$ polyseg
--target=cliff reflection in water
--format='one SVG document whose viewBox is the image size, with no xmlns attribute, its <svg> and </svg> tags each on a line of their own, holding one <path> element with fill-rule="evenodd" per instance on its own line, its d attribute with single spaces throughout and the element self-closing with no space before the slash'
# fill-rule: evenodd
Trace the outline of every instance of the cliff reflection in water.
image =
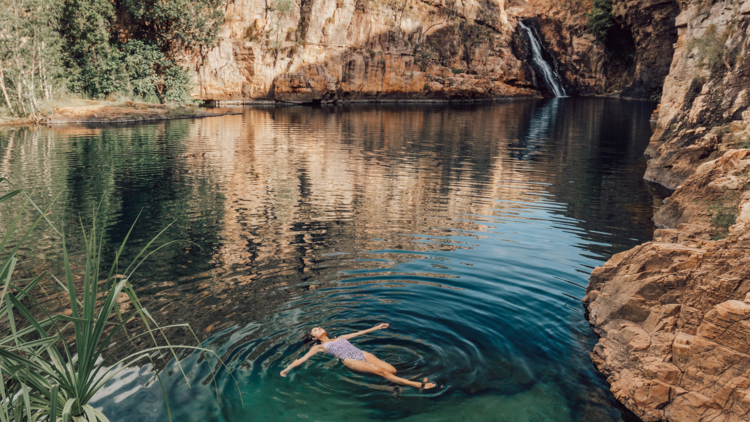
<svg viewBox="0 0 750 422">
<path fill-rule="evenodd" d="M 472 291 L 476 280 L 491 280 L 496 260 L 516 256 L 520 280 L 535 269 L 519 267 L 528 257 L 545 252 L 533 248 L 561 234 L 576 239 L 570 246 L 586 259 L 569 261 L 570 271 L 533 275 L 544 298 L 570 314 L 539 322 L 571 336 L 566 324 L 582 324 L 582 287 L 592 266 L 651 237 L 653 204 L 661 200 L 640 180 L 646 165 L 640 157 L 648 139 L 650 104 L 610 100 L 568 99 L 451 106 L 361 106 L 318 108 L 247 108 L 239 115 L 126 127 L 29 129 L 13 128 L 0 131 L 0 154 L 4 172 L 43 202 L 65 191 L 66 223 L 74 226 L 78 213 L 86 218 L 102 197 L 108 244 L 119 243 L 138 214 L 142 213 L 128 253 L 132 254 L 162 228 L 175 220 L 163 241 L 188 240 L 167 247 L 143 265 L 136 280 L 144 303 L 163 324 L 189 322 L 202 339 L 232 327 L 241 327 L 299 307 L 299 327 L 337 316 L 356 325 L 363 321 L 354 315 L 337 315 L 337 306 L 309 311 L 308 293 L 324 304 L 339 289 L 351 287 L 349 300 L 394 300 L 371 290 L 374 283 L 391 290 L 394 283 Z M 42 229 L 47 242 L 23 252 L 25 270 L 59 270 L 60 259 L 51 230 Z M 255 343 L 247 361 L 254 361 L 278 348 L 278 340 Z M 459 389 L 470 394 L 488 388 L 474 374 Z M 542 280 L 555 277 L 574 287 L 568 291 Z M 283 356 L 275 354 L 261 363 L 267 369 Z M 586 332 L 563 342 L 588 342 Z M 460 262 L 451 262 L 451 253 L 465 251 Z M 518 352 L 508 345 L 508 359 Z M 3 216 L 12 211 L 3 203 Z"/>
</svg>

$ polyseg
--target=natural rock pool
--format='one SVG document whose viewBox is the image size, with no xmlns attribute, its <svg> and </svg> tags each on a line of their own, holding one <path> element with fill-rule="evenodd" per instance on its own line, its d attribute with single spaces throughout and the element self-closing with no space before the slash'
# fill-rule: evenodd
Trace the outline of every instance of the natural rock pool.
<svg viewBox="0 0 750 422">
<path fill-rule="evenodd" d="M 651 239 L 653 211 L 662 197 L 642 180 L 652 102 L 570 98 L 466 105 L 373 105 L 237 109 L 242 114 L 201 120 L 178 120 L 150 125 L 33 129 L 13 128 L 0 130 L 1 176 L 7 176 L 43 204 L 61 192 L 70 232 L 101 202 L 101 216 L 107 218 L 105 241 L 119 243 L 138 214 L 142 213 L 129 247 L 131 255 L 167 224 L 176 221 L 161 241 L 188 240 L 164 247 L 140 268 L 136 281 L 143 302 L 162 324 L 189 322 L 205 344 L 223 357 L 242 393 L 242 406 L 236 384 L 224 368 L 217 371 L 216 385 L 208 381 L 212 367 L 190 354 L 183 361 L 192 389 L 170 361 L 163 377 L 174 421 L 353 421 L 377 419 L 415 421 L 629 421 L 611 395 L 604 377 L 593 369 L 588 353 L 597 340 L 584 317 L 581 301 L 591 270 L 619 252 Z M 318 355 L 283 379 L 278 374 L 301 350 L 300 336 L 314 326 L 324 326 L 334 335 L 367 328 L 381 321 L 392 327 L 351 342 L 395 365 L 402 377 L 428 376 L 444 387 L 422 393 L 406 388 L 398 401 L 385 380 L 353 374 L 330 357 Z M 123 372 L 94 402 L 112 421 L 166 421 L 162 390 L 146 366 Z M 60 270 L 60 251 L 44 243 L 47 228 L 41 228 L 38 245 L 21 253 L 27 271 Z"/>
</svg>

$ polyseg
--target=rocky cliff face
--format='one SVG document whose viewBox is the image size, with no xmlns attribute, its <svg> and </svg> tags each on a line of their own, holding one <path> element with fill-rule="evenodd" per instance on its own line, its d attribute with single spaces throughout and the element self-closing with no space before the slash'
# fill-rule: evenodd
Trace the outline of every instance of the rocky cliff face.
<svg viewBox="0 0 750 422">
<path fill-rule="evenodd" d="M 677 189 L 653 217 L 659 229 L 653 241 L 618 255 L 592 273 L 585 302 L 590 320 L 601 338 L 591 355 L 595 364 L 608 378 L 615 396 L 646 421 L 750 421 L 750 238 L 750 124 L 747 111 L 750 63 L 744 64 L 747 47 L 750 2 L 689 0 L 680 2 L 681 12 L 676 21 L 679 37 L 658 113 L 658 125 L 646 154 L 650 157 L 646 178 Z"/>
<path fill-rule="evenodd" d="M 718 158 L 729 148 L 741 146 L 745 123 L 750 117 L 746 112 L 750 101 L 747 90 L 750 83 L 750 62 L 744 59 L 750 52 L 747 45 L 750 3 L 731 0 L 712 2 L 690 0 L 682 3 L 682 10 L 676 22 L 679 35 L 669 75 L 665 82 L 662 102 L 660 107 L 657 128 L 647 152 L 650 159 L 646 178 L 674 189 L 691 175 L 700 164 Z"/>
<path fill-rule="evenodd" d="M 646 421 L 747 421 L 750 416 L 750 250 L 750 175 L 750 150 L 729 150 L 720 159 L 703 164 L 674 194 L 657 215 L 657 220 L 670 229 L 657 230 L 653 241 L 617 255 L 592 273 L 585 301 L 591 322 L 602 337 L 591 355 L 595 364 L 607 377 L 615 396 Z M 725 239 L 710 240 L 717 233 L 709 221 L 717 201 L 725 197 L 728 188 L 738 193 L 736 199 L 723 202 L 727 212 L 737 211 L 738 217 Z"/>
<path fill-rule="evenodd" d="M 475 99 L 508 96 L 531 96 L 543 94 L 546 89 L 533 70 L 528 40 L 517 29 L 518 19 L 526 20 L 542 38 L 546 58 L 562 76 L 570 93 L 585 95 L 623 92 L 626 96 L 647 97 L 659 90 L 668 69 L 675 36 L 671 36 L 676 7 L 672 0 L 642 0 L 631 2 L 616 0 L 615 17 L 624 23 L 623 34 L 635 40 L 636 56 L 631 64 L 616 60 L 590 32 L 586 15 L 591 9 L 591 1 L 553 2 L 549 0 L 514 0 L 506 5 L 504 0 L 473 0 L 465 2 L 438 0 L 299 0 L 236 0 L 228 5 L 218 44 L 203 58 L 184 58 L 194 70 L 195 97 L 207 100 L 267 100 L 303 103 L 395 99 Z"/>
<path fill-rule="evenodd" d="M 507 10 L 508 18 L 533 19 L 558 64 L 558 70 L 569 85 L 569 90 L 579 95 L 597 95 L 608 94 L 634 98 L 657 98 L 669 70 L 677 35 L 674 22 L 680 11 L 676 0 L 612 0 L 612 14 L 615 21 L 614 36 L 619 42 L 615 45 L 605 46 L 590 33 L 587 14 L 592 11 L 593 2 L 589 0 L 575 0 L 563 2 L 544 0 L 510 0 Z"/>
<path fill-rule="evenodd" d="M 214 100 L 270 100 L 294 102 L 349 101 L 397 98 L 433 99 L 473 99 L 500 96 L 536 96 L 526 65 L 512 54 L 511 45 L 515 24 L 507 22 L 503 0 L 486 0 L 457 3 L 436 1 L 408 0 L 401 2 L 386 0 L 302 0 L 299 4 L 289 0 L 237 0 L 228 6 L 226 21 L 218 44 L 196 68 L 197 97 Z"/>
<path fill-rule="evenodd" d="M 632 98 L 657 99 L 661 93 L 664 81 L 669 71 L 674 51 L 673 45 L 677 40 L 677 29 L 673 26 L 680 10 L 677 0 L 643 0 L 634 2 L 622 0 L 613 0 L 613 15 L 622 29 L 621 37 L 631 37 L 625 42 L 633 44 L 633 72 L 627 72 L 626 83 L 623 87 L 622 96 Z"/>
</svg>

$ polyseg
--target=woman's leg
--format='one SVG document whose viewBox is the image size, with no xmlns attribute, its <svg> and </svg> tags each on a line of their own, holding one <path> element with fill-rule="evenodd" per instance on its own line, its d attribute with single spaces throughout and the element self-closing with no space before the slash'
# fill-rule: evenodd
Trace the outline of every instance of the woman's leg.
<svg viewBox="0 0 750 422">
<path fill-rule="evenodd" d="M 359 372 L 378 375 L 388 380 L 398 384 L 410 386 L 417 388 L 422 388 L 423 383 L 420 383 L 401 378 L 381 368 L 369 363 L 352 359 L 344 359 L 342 363 L 350 369 Z M 424 382 L 424 389 L 429 389 L 435 387 L 435 383 L 430 383 Z"/>
<path fill-rule="evenodd" d="M 396 374 L 397 372 L 396 368 L 386 362 L 381 360 L 371 353 L 363 351 L 365 357 L 367 362 L 378 367 L 383 369 L 392 374 Z"/>
</svg>

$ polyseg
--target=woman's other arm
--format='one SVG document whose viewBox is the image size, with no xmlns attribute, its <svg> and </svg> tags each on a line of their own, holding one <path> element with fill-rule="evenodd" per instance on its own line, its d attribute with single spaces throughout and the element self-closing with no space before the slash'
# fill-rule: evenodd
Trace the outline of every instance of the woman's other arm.
<svg viewBox="0 0 750 422">
<path fill-rule="evenodd" d="M 311 357 L 317 353 L 326 351 L 325 347 L 321 345 L 315 345 L 301 358 L 297 359 L 291 363 L 288 367 L 283 370 L 280 374 L 282 377 L 286 377 L 290 370 L 300 365 L 306 361 Z"/>
<path fill-rule="evenodd" d="M 377 330 L 389 328 L 389 324 L 385 323 L 382 323 L 372 328 L 365 330 L 341 336 L 340 337 L 345 339 L 348 340 L 358 336 L 360 336 Z"/>
</svg>

